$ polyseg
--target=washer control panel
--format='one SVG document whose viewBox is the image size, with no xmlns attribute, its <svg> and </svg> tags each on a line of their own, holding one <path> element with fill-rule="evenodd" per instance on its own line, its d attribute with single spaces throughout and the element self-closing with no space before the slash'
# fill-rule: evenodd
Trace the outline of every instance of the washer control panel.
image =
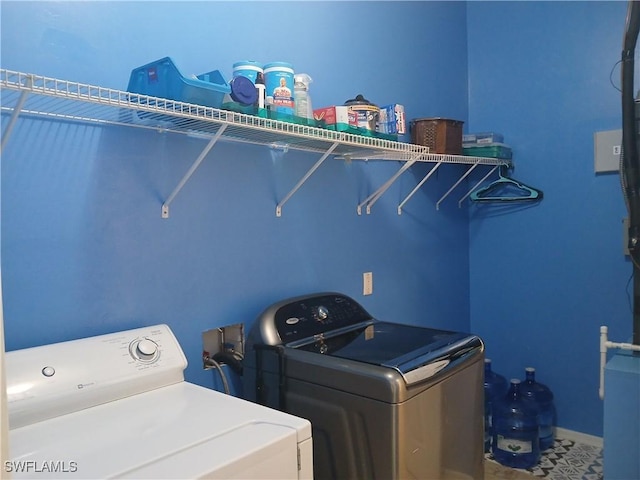
<svg viewBox="0 0 640 480">
<path fill-rule="evenodd" d="M 38 421 L 179 382 L 184 380 L 183 372 L 187 365 L 186 357 L 168 325 L 156 325 L 137 329 L 8 352 L 5 354 L 6 362 L 8 408 L 11 429 Z"/>
<path fill-rule="evenodd" d="M 362 306 L 346 295 L 330 293 L 297 298 L 279 307 L 275 313 L 275 326 L 282 343 L 286 344 L 319 335 L 335 329 L 347 327 L 371 319 L 371 317 Z"/>
</svg>

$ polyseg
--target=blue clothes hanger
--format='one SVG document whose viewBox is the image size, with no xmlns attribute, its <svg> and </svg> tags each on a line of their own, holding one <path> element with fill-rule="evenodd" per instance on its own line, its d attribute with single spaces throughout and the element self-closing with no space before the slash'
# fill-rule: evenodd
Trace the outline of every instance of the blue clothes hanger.
<svg viewBox="0 0 640 480">
<path fill-rule="evenodd" d="M 543 191 L 529 186 L 507 176 L 503 173 L 509 168 L 505 165 L 501 165 L 499 171 L 499 177 L 490 184 L 471 193 L 470 197 L 472 201 L 481 202 L 525 201 L 536 201 L 543 199 Z"/>
</svg>

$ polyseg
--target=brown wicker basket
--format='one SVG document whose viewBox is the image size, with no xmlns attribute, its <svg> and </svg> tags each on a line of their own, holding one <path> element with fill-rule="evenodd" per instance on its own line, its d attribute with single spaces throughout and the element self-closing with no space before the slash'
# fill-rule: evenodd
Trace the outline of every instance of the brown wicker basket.
<svg viewBox="0 0 640 480">
<path fill-rule="evenodd" d="M 414 119 L 410 122 L 411 134 L 411 142 L 418 145 L 428 146 L 431 153 L 454 154 L 462 154 L 463 121 L 441 118 L 426 118 Z"/>
</svg>

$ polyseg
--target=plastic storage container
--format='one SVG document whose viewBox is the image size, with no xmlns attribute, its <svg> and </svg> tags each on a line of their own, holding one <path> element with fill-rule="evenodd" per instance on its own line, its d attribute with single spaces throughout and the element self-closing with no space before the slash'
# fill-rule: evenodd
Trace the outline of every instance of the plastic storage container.
<svg viewBox="0 0 640 480">
<path fill-rule="evenodd" d="M 505 377 L 497 373 L 492 370 L 492 363 L 491 359 L 486 358 L 484 362 L 484 391 L 485 413 L 485 425 L 484 442 L 485 452 L 491 451 L 492 427 L 493 407 L 494 403 L 503 399 L 508 389 L 508 383 Z"/>
<path fill-rule="evenodd" d="M 525 469 L 535 466 L 540 461 L 539 430 L 536 410 L 529 402 L 525 400 L 521 392 L 521 383 L 519 379 L 511 379 L 509 390 L 502 400 L 495 402 L 493 410 L 493 456 L 500 463 L 509 467 Z"/>
<path fill-rule="evenodd" d="M 492 143 L 501 143 L 504 141 L 504 137 L 502 134 L 494 132 L 481 132 L 483 133 L 463 134 L 463 146 L 469 144 L 469 146 L 485 144 Z"/>
<path fill-rule="evenodd" d="M 166 57 L 134 69 L 132 71 L 127 89 L 130 92 L 173 100 L 218 108 L 222 105 L 224 95 L 230 93 L 231 89 L 220 72 L 216 70 L 199 75 L 195 78 L 188 78 L 182 75 L 170 57 Z"/>
<path fill-rule="evenodd" d="M 233 64 L 232 77 L 243 76 L 249 78 L 255 85 L 258 73 L 263 73 L 263 68 L 261 63 L 254 61 L 241 61 Z"/>
<path fill-rule="evenodd" d="M 525 381 L 521 384 L 521 390 L 523 397 L 534 405 L 537 410 L 537 415 L 539 427 L 539 432 L 540 450 L 543 451 L 552 447 L 555 439 L 555 429 L 557 420 L 553 394 L 547 386 L 536 381 L 534 368 L 529 367 L 525 369 L 526 377 Z"/>
<path fill-rule="evenodd" d="M 376 133 L 376 128 L 380 113 L 380 108 L 376 105 L 363 97 L 363 95 L 359 94 L 353 99 L 347 100 L 345 103 L 349 110 L 355 113 L 357 117 L 357 123 L 358 127 L 367 133 Z"/>
<path fill-rule="evenodd" d="M 273 62 L 264 65 L 264 77 L 265 81 L 267 102 L 275 112 L 281 113 L 287 115 L 294 115 L 294 99 L 293 95 L 294 87 L 294 71 L 291 64 L 283 62 Z"/>
<path fill-rule="evenodd" d="M 501 143 L 489 143 L 487 144 L 464 144 L 463 149 L 463 154 L 471 156 L 504 159 L 512 159 L 512 150 L 508 145 Z"/>
<path fill-rule="evenodd" d="M 411 143 L 429 147 L 431 153 L 446 154 L 453 154 L 458 155 L 462 153 L 462 139 L 463 121 L 441 118 L 429 118 L 413 119 L 410 123 Z"/>
</svg>

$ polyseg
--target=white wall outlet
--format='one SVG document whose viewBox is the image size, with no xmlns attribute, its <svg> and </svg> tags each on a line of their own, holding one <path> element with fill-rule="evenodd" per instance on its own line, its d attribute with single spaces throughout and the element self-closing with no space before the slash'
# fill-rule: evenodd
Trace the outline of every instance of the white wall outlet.
<svg viewBox="0 0 640 480">
<path fill-rule="evenodd" d="M 373 276 L 372 272 L 366 272 L 364 273 L 363 274 L 363 295 L 371 295 L 373 291 Z"/>
</svg>

